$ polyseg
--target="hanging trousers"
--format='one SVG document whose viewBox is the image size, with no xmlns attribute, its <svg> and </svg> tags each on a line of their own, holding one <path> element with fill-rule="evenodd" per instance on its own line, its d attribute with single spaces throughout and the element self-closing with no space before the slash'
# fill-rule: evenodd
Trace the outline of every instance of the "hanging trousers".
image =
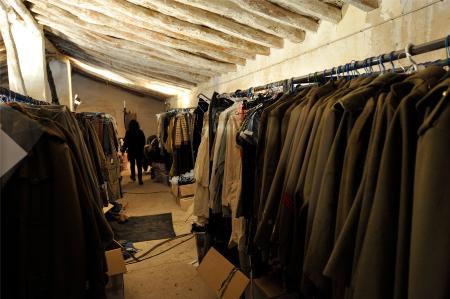
<svg viewBox="0 0 450 299">
<path fill-rule="evenodd" d="M 137 165 L 138 175 L 138 179 L 140 183 L 142 180 L 142 157 L 129 157 L 131 173 L 131 179 L 134 180 L 135 180 L 136 174 L 136 167 Z"/>
</svg>

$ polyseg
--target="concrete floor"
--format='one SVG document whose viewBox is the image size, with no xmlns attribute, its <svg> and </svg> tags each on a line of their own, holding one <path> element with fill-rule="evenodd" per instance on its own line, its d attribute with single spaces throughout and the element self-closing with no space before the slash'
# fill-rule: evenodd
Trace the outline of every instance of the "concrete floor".
<svg viewBox="0 0 450 299">
<path fill-rule="evenodd" d="M 203 281 L 199 276 L 194 265 L 197 259 L 195 240 L 193 239 L 173 249 L 156 257 L 131 265 L 127 265 L 128 272 L 124 275 L 125 285 L 125 299 L 131 299 L 201 299 L 218 298 L 215 294 Z M 190 232 L 192 220 L 191 213 L 183 211 L 176 203 L 168 186 L 158 183 L 153 183 L 148 175 L 144 175 L 144 186 L 130 182 L 128 174 L 124 173 L 123 187 L 124 198 L 119 201 L 127 207 L 125 213 L 129 216 L 139 216 L 166 213 L 172 213 L 175 234 L 179 235 Z M 143 250 L 136 255 L 138 256 L 162 240 L 140 242 L 133 244 L 138 248 Z M 153 255 L 183 240 L 182 239 L 169 242 L 150 254 Z"/>
</svg>

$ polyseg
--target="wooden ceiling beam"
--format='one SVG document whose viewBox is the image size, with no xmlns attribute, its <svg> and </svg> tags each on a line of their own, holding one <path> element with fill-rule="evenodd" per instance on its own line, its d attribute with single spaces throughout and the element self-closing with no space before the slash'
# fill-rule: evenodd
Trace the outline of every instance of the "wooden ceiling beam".
<svg viewBox="0 0 450 299">
<path fill-rule="evenodd" d="M 271 0 L 269 1 L 287 9 L 293 12 L 300 14 L 304 14 L 308 15 L 324 20 L 334 23 L 338 23 L 342 18 L 342 14 L 341 9 L 332 5 L 323 2 L 318 0 Z"/>
<path fill-rule="evenodd" d="M 243 51 L 249 54 L 253 54 L 270 55 L 270 48 L 241 39 L 207 27 L 180 20 L 154 11 L 144 7 L 133 4 L 127 1 L 119 0 L 71 0 L 71 4 L 81 5 L 83 8 L 105 10 L 113 11 L 119 14 L 124 14 L 132 18 L 145 22 L 153 28 L 162 28 L 168 31 L 174 32 L 176 34 L 183 35 L 191 39 L 198 40 L 213 44 L 222 47 L 236 49 Z"/>
<path fill-rule="evenodd" d="M 27 8 L 24 4 L 22 0 L 4 0 L 5 3 L 9 4 L 24 21 L 28 26 L 29 30 L 32 30 L 35 34 L 39 36 L 42 35 L 42 30 L 37 23 Z"/>
<path fill-rule="evenodd" d="M 72 24 L 82 30 L 86 30 L 87 32 L 115 37 L 124 40 L 123 44 L 127 46 L 131 49 L 138 49 L 143 53 L 147 53 L 155 58 L 178 65 L 186 67 L 190 67 L 197 72 L 204 75 L 213 76 L 218 74 L 236 70 L 236 65 L 213 61 L 194 55 L 167 47 L 162 46 L 156 47 L 154 43 L 141 39 L 135 35 L 126 32 L 119 29 L 115 30 L 105 26 L 91 24 L 79 19 L 65 11 L 59 11 L 55 12 L 54 8 L 41 9 L 36 6 L 32 8 L 33 12 L 39 13 L 38 19 L 44 16 L 46 21 L 57 24 L 61 26 L 65 24 Z M 126 45 L 125 41 L 130 41 Z"/>
<path fill-rule="evenodd" d="M 113 62 L 120 64 L 125 69 L 130 69 L 130 72 L 136 71 L 154 78 L 155 76 L 167 82 L 173 81 L 176 82 L 181 81 L 184 83 L 188 82 L 191 85 L 195 84 L 199 82 L 198 78 L 194 78 L 194 76 L 189 77 L 179 72 L 168 71 L 164 69 L 157 69 L 148 67 L 146 64 L 142 64 L 131 58 L 125 57 L 118 53 L 108 50 L 89 47 L 83 47 L 75 43 L 69 42 L 65 39 L 58 36 L 58 33 L 49 35 L 50 40 L 60 49 L 66 53 L 70 53 L 73 57 L 77 54 L 85 56 L 81 57 L 86 60 L 90 58 L 98 58 L 108 62 L 109 66 Z"/>
<path fill-rule="evenodd" d="M 124 67 L 119 63 L 105 61 L 101 58 L 95 58 L 91 57 L 87 58 L 80 54 L 74 54 L 73 56 L 69 55 L 68 56 L 73 65 L 75 61 L 80 62 L 92 68 L 101 69 L 107 69 L 114 73 L 122 76 L 128 78 L 132 76 L 135 78 L 140 78 L 140 81 L 145 82 L 154 81 L 175 86 L 182 88 L 190 89 L 195 87 L 197 85 L 194 83 L 185 81 L 180 79 L 165 75 L 155 74 L 147 72 L 136 71 L 134 70 L 130 71 Z M 95 72 L 91 72 L 94 74 L 97 74 L 97 76 L 102 76 Z M 79 63 L 78 67 L 82 67 Z"/>
<path fill-rule="evenodd" d="M 258 0 L 254 3 L 238 0 L 212 0 L 208 1 L 196 0 L 175 0 L 178 2 L 186 4 L 212 12 L 223 15 L 236 21 L 282 37 L 294 42 L 302 42 L 306 33 L 302 30 L 317 31 L 319 24 L 314 20 L 294 13 L 273 4 L 265 0 Z"/>
<path fill-rule="evenodd" d="M 141 27 L 137 26 L 133 23 L 128 23 L 126 18 L 116 19 L 99 12 L 74 6 L 71 4 L 63 3 L 56 0 L 47 0 L 46 3 L 56 6 L 70 13 L 75 13 L 78 18 L 90 23 L 109 27 L 115 29 L 119 28 L 124 31 L 134 34 L 143 40 L 152 42 L 156 45 L 160 45 L 169 47 L 191 53 L 206 56 L 210 59 L 234 64 L 245 65 L 245 59 L 235 54 L 232 55 L 211 46 L 200 45 L 184 40 L 168 36 L 164 34 Z M 28 0 L 29 2 L 36 3 L 42 3 L 42 0 Z"/>
<path fill-rule="evenodd" d="M 40 23 L 56 30 L 65 35 L 75 40 L 75 42 L 80 43 L 80 39 L 85 46 L 85 41 L 86 37 L 91 42 L 94 47 L 98 42 L 105 41 L 104 46 L 108 45 L 111 47 L 116 47 L 117 51 L 122 51 L 129 50 L 127 56 L 134 58 L 141 63 L 150 67 L 157 67 L 171 69 L 175 71 L 182 71 L 189 68 L 191 72 L 203 76 L 212 76 L 216 74 L 215 72 L 194 67 L 189 67 L 189 64 L 185 63 L 181 63 L 175 60 L 169 60 L 165 57 L 162 57 L 149 49 L 135 45 L 119 39 L 112 39 L 108 36 L 101 36 L 96 34 L 96 32 L 90 32 L 85 30 L 80 26 L 76 25 L 69 28 L 64 24 L 72 24 L 70 23 L 59 23 L 61 20 L 54 18 L 49 19 L 41 15 L 37 15 L 36 18 Z"/>
<path fill-rule="evenodd" d="M 208 27 L 235 37 L 241 39 L 268 47 L 278 48 L 282 48 L 284 43 L 282 38 L 267 33 L 251 27 L 233 21 L 218 14 L 214 13 L 171 0 L 127 0 L 128 2 L 157 11 L 163 14 L 175 17 L 175 18 L 199 25 L 203 25 Z"/>
<path fill-rule="evenodd" d="M 133 62 L 124 61 L 120 60 L 113 56 L 108 55 L 103 52 L 101 52 L 85 49 L 79 47 L 53 37 L 52 38 L 56 45 L 67 55 L 81 61 L 97 65 L 107 70 L 113 69 L 115 72 L 119 71 L 138 74 L 144 77 L 162 81 L 169 84 L 172 84 L 186 88 L 190 88 L 196 85 L 196 82 L 185 80 L 166 74 L 151 70 Z"/>
<path fill-rule="evenodd" d="M 134 64 L 140 65 L 152 71 L 173 76 L 188 81 L 197 83 L 207 81 L 209 77 L 193 73 L 188 70 L 175 67 L 169 64 L 159 63 L 155 61 L 149 62 L 148 58 L 147 56 L 125 50 L 122 49 L 101 39 L 97 40 L 88 34 L 81 37 L 78 35 L 66 31 L 62 33 L 54 29 L 50 29 L 50 31 L 65 41 L 69 41 L 78 46 L 92 51 L 99 52 L 108 57 L 113 57 L 118 60 Z"/>
<path fill-rule="evenodd" d="M 343 2 L 354 6 L 366 12 L 369 12 L 373 10 L 378 8 L 378 1 L 376 0 L 342 0 Z"/>
<path fill-rule="evenodd" d="M 112 19 L 121 21 L 125 23 L 128 28 L 133 29 L 133 26 L 155 32 L 171 38 L 189 43 L 201 49 L 205 48 L 207 50 L 247 59 L 254 59 L 256 53 L 248 49 L 238 49 L 224 46 L 224 45 L 215 44 L 177 32 L 178 31 L 169 30 L 165 27 L 157 26 L 141 19 L 135 18 L 119 10 L 114 10 L 100 4 L 93 3 L 88 0 L 75 0 L 70 2 L 70 6 L 76 7 L 80 10 L 81 8 L 85 12 L 95 12 L 106 16 Z M 61 0 L 51 0 L 54 5 L 55 1 L 63 5 L 69 4 Z M 201 53 L 200 49 L 195 51 Z"/>
<path fill-rule="evenodd" d="M 302 15 L 292 12 L 282 7 L 276 5 L 266 0 L 230 0 L 240 6 L 244 10 L 254 13 L 260 17 L 267 18 L 285 25 L 293 26 L 297 28 L 315 32 L 317 31 L 319 25 L 317 21 L 311 18 L 306 17 Z"/>
<path fill-rule="evenodd" d="M 146 96 L 162 102 L 166 100 L 169 96 L 152 90 L 147 88 L 141 87 L 139 85 L 120 83 L 99 75 L 81 67 L 72 61 L 73 72 L 88 79 L 93 80 L 98 82 L 116 87 L 128 92 L 134 93 L 141 96 Z"/>
<path fill-rule="evenodd" d="M 15 89 L 18 92 L 25 95 L 27 94 L 26 89 L 21 70 L 18 57 L 17 49 L 14 42 L 9 21 L 8 13 L 10 12 L 11 8 L 8 4 L 0 0 L 0 32 L 3 38 L 6 50 L 8 62 L 8 70 L 12 73 L 10 74 L 15 80 L 15 86 L 11 88 Z"/>
<path fill-rule="evenodd" d="M 106 53 L 117 54 L 117 58 L 119 58 L 137 63 L 146 67 L 155 69 L 179 76 L 185 78 L 189 78 L 197 82 L 201 82 L 208 80 L 209 76 L 202 75 L 195 73 L 193 69 L 182 65 L 178 65 L 156 59 L 144 53 L 135 51 L 131 51 L 120 41 L 105 37 L 100 36 L 73 28 L 69 28 L 58 24 L 48 22 L 40 17 L 36 16 L 39 22 L 51 28 L 53 33 L 64 39 L 72 42 L 82 47 L 92 50 L 103 51 Z"/>
<path fill-rule="evenodd" d="M 210 53 L 203 53 L 204 50 L 212 52 L 223 53 L 227 55 L 238 57 L 242 59 L 255 59 L 255 52 L 253 52 L 248 49 L 241 49 L 226 47 L 223 45 L 215 44 L 199 39 L 193 38 L 188 35 L 180 33 L 176 31 L 171 31 L 164 27 L 153 25 L 144 20 L 133 17 L 118 10 L 114 10 L 92 1 L 88 0 L 74 0 L 70 2 L 70 10 L 73 11 L 78 12 L 82 10 L 86 13 L 96 13 L 104 15 L 108 17 L 112 20 L 119 20 L 125 23 L 126 27 L 133 26 L 158 33 L 169 38 L 171 38 L 176 41 L 176 45 L 185 46 L 185 42 L 188 46 L 193 46 L 196 50 L 193 51 L 196 53 L 202 53 L 209 57 Z M 51 0 L 53 5 L 56 2 L 62 5 L 69 5 L 63 0 Z M 130 27 L 130 31 L 136 28 Z"/>
<path fill-rule="evenodd" d="M 178 2 L 199 8 L 214 13 L 219 14 L 236 21 L 261 30 L 287 39 L 293 42 L 299 42 L 303 41 L 305 37 L 305 33 L 303 29 L 295 28 L 295 26 L 289 25 L 264 17 L 262 17 L 252 12 L 243 9 L 238 5 L 232 1 L 214 0 L 202 1 L 204 0 L 175 0 Z M 317 28 L 317 23 L 310 19 L 306 18 L 305 27 L 312 29 Z"/>
</svg>

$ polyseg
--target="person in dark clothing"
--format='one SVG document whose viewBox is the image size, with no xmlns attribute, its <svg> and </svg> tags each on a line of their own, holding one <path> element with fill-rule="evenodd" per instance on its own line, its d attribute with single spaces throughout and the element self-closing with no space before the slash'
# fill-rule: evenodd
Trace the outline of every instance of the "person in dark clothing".
<svg viewBox="0 0 450 299">
<path fill-rule="evenodd" d="M 139 124 L 136 120 L 131 120 L 127 131 L 125 135 L 124 142 L 121 152 L 123 153 L 127 151 L 130 163 L 131 173 L 131 180 L 135 182 L 135 166 L 137 166 L 138 172 L 138 176 L 139 184 L 141 185 L 143 184 L 142 177 L 142 165 L 143 157 L 145 142 L 145 136 L 142 130 L 140 129 Z"/>
</svg>

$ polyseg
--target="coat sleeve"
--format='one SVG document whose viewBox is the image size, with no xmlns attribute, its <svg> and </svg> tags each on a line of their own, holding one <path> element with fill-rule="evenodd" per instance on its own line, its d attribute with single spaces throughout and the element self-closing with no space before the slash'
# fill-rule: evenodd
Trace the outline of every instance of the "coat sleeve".
<svg viewBox="0 0 450 299">
<path fill-rule="evenodd" d="M 127 131 L 124 138 L 124 144 L 122 146 L 121 152 L 123 153 L 128 149 L 129 143 L 129 132 Z"/>
<path fill-rule="evenodd" d="M 144 148 L 144 147 L 146 143 L 145 135 L 141 129 L 140 134 L 140 147 L 143 148 Z"/>
</svg>

